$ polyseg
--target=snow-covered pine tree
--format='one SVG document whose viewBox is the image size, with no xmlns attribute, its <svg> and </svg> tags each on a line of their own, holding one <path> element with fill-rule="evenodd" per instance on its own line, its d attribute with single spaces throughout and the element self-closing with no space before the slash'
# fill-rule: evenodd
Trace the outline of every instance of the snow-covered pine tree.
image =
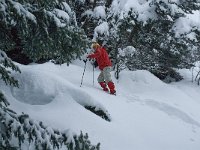
<svg viewBox="0 0 200 150">
<path fill-rule="evenodd" d="M 115 72 L 115 76 L 118 80 L 120 71 L 126 68 L 127 68 L 128 63 L 127 62 L 129 61 L 130 55 L 126 55 L 126 53 L 124 50 L 128 45 L 132 45 L 133 44 L 129 42 L 130 37 L 134 38 L 133 37 L 132 33 L 136 31 L 133 30 L 133 23 L 135 23 L 134 19 L 135 20 L 137 20 L 137 14 L 133 14 L 132 12 L 132 8 L 131 11 L 127 14 L 130 14 L 128 16 L 123 18 L 124 19 L 120 19 L 119 16 L 112 14 L 112 9 L 110 9 L 108 15 L 109 32 L 109 36 L 107 40 L 107 46 L 111 56 Z"/>
<path fill-rule="evenodd" d="M 77 58 L 84 53 L 88 41 L 84 31 L 77 26 L 75 14 L 66 1 L 64 0 L 57 1 L 53 0 L 35 1 L 21 0 L 15 1 L 17 0 L 2 0 L 0 3 L 0 19 L 2 20 L 0 24 L 1 29 L 0 48 L 6 51 L 6 52 L 11 50 L 13 51 L 9 53 L 17 55 L 20 53 L 24 53 L 29 58 L 34 61 L 54 59 L 59 63 L 67 62 L 68 63 L 72 60 Z M 24 59 L 20 57 L 16 60 Z M 74 45 L 78 41 L 80 42 Z M 15 46 L 12 49 L 11 46 Z"/>
<path fill-rule="evenodd" d="M 29 57 L 34 60 L 43 59 L 48 59 L 52 58 L 60 63 L 65 62 L 69 62 L 76 57 L 81 55 L 83 53 L 83 49 L 86 45 L 86 38 L 82 30 L 75 26 L 75 20 L 71 21 L 67 14 L 71 12 L 66 2 L 64 1 L 58 3 L 58 1 L 31 1 L 21 0 L 17 1 L 11 0 L 2 0 L 0 3 L 0 20 L 1 18 L 0 27 L 0 51 L 0 75 L 2 80 L 7 84 L 13 86 L 18 86 L 18 82 L 11 76 L 11 70 L 20 72 L 19 68 L 7 56 L 5 52 L 18 49 L 22 50 Z M 87 134 L 83 135 L 82 133 L 78 136 L 74 134 L 68 134 L 71 132 L 61 132 L 44 126 L 42 122 L 36 122 L 31 119 L 26 114 L 18 115 L 15 112 L 8 108 L 9 103 L 2 93 L 4 92 L 0 90 L 0 149 L 21 149 L 21 147 L 31 146 L 35 149 L 41 150 L 50 149 L 61 149 L 59 148 L 74 150 L 82 150 L 86 149 L 91 150 L 99 150 L 99 144 L 96 146 L 91 145 Z M 76 44 L 75 41 L 79 41 L 79 44 Z"/>
<path fill-rule="evenodd" d="M 77 20 L 80 27 L 81 26 L 84 30 L 88 37 L 92 40 L 96 40 L 101 42 L 100 38 L 97 39 L 96 36 L 98 36 L 96 32 L 95 34 L 95 28 L 99 25 L 103 23 L 106 19 L 106 15 L 105 8 L 106 1 L 104 0 L 84 0 L 86 1 L 77 0 L 74 6 L 75 11 L 77 16 Z"/>
<path fill-rule="evenodd" d="M 157 57 L 156 56 L 157 59 L 156 66 L 150 70 L 152 72 L 160 78 L 163 79 L 167 79 L 167 83 L 168 81 L 169 83 L 172 78 L 177 81 L 181 79 L 182 77 L 178 75 L 175 70 L 172 69 L 175 68 L 180 68 L 185 67 L 183 68 L 191 67 L 192 65 L 188 58 L 190 57 L 191 51 L 190 46 L 189 46 L 193 41 L 189 39 L 184 36 L 176 37 L 175 35 L 176 31 L 172 30 L 173 28 L 174 23 L 176 22 L 178 18 L 183 17 L 186 15 L 184 14 L 190 13 L 194 10 L 195 10 L 199 7 L 194 7 L 194 5 L 198 6 L 198 4 L 193 2 L 194 1 L 188 1 L 182 0 L 174 2 L 173 1 L 159 0 L 153 0 L 151 4 L 155 9 L 156 15 L 157 13 L 157 17 L 156 19 L 151 21 L 152 25 L 149 27 L 153 30 L 150 30 L 150 35 L 155 39 L 150 41 L 149 43 L 150 49 L 156 51 Z"/>
<path fill-rule="evenodd" d="M 11 76 L 11 72 L 10 69 L 17 72 L 20 72 L 20 69 L 13 63 L 11 59 L 9 59 L 4 51 L 0 50 L 0 74 L 1 78 L 7 85 L 18 86 L 18 81 L 14 79 L 15 78 Z"/>
<path fill-rule="evenodd" d="M 146 69 L 151 66 L 153 60 L 148 50 L 144 49 L 145 41 L 143 40 L 149 40 L 143 35 L 147 32 L 145 31 L 144 30 L 144 26 L 142 21 L 138 21 L 138 13 L 136 12 L 132 9 L 130 9 L 129 12 L 120 19 L 120 16 L 116 15 L 117 14 L 113 15 L 110 11 L 109 21 L 110 33 L 108 41 L 110 49 L 111 49 L 111 54 L 113 61 L 114 68 L 116 72 L 115 73 L 116 77 L 119 77 L 119 72 L 124 69 L 126 68 L 130 70 L 139 69 Z"/>
<path fill-rule="evenodd" d="M 195 29 L 194 31 L 196 34 L 196 39 L 195 43 L 197 43 L 195 45 L 196 47 L 194 56 L 194 58 L 195 56 L 194 61 L 200 61 L 200 29 Z"/>
<path fill-rule="evenodd" d="M 199 2 L 187 1 L 183 0 L 179 1 L 157 0 L 153 0 L 149 3 L 150 7 L 151 13 L 155 13 L 154 17 L 149 19 L 144 22 L 140 19 L 140 21 L 137 16 L 140 15 L 136 10 L 132 9 L 127 13 L 126 12 L 120 21 L 120 14 L 115 15 L 113 18 L 117 18 L 114 21 L 117 26 L 115 26 L 115 30 L 120 37 L 118 43 L 122 42 L 124 47 L 119 47 L 114 49 L 114 51 L 119 48 L 123 49 L 127 46 L 133 46 L 135 49 L 134 54 L 130 55 L 125 60 L 124 55 L 122 58 L 127 67 L 131 70 L 138 69 L 145 69 L 149 70 L 162 79 L 170 76 L 176 80 L 180 80 L 181 78 L 172 68 L 191 67 L 191 62 L 187 60 L 190 55 L 190 46 L 193 41 L 189 39 L 185 36 L 177 37 L 175 35 L 175 31 L 173 30 L 173 26 L 177 19 L 186 15 L 184 14 L 190 13 L 194 10 L 199 7 Z M 117 52 L 112 52 L 114 54 Z"/>
<path fill-rule="evenodd" d="M 184 11 L 184 12 L 189 13 L 193 13 L 194 10 L 199 10 L 200 8 L 200 0 L 179 0 L 178 4 L 180 8 L 181 7 Z M 173 1 L 168 1 L 171 3 L 173 3 Z"/>
<path fill-rule="evenodd" d="M 193 49 L 193 53 L 192 57 L 193 61 L 194 62 L 198 65 L 196 67 L 194 64 L 194 67 L 192 71 L 195 71 L 195 76 L 192 78 L 194 78 L 193 80 L 197 82 L 198 85 L 200 85 L 200 67 L 198 68 L 200 60 L 200 41 L 199 43 L 200 39 L 200 29 L 196 29 L 196 27 L 193 32 L 196 33 L 195 48 Z M 194 70 L 195 67 L 199 69 L 198 70 Z"/>
</svg>

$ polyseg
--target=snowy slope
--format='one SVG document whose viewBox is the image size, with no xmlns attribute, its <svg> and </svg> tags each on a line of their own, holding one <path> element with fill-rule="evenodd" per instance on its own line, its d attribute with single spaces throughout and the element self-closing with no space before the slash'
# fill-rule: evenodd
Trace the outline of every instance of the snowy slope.
<svg viewBox="0 0 200 150">
<path fill-rule="evenodd" d="M 0 87 L 9 100 L 13 109 L 19 113 L 23 112 L 27 113 L 33 118 L 37 120 L 43 120 L 45 124 L 49 125 L 54 128 L 58 128 L 62 130 L 70 129 L 78 134 L 82 131 L 89 134 L 89 138 L 93 144 L 100 142 L 102 150 L 192 150 L 199 150 L 200 146 L 200 88 L 190 81 L 191 74 L 186 70 L 182 70 L 182 74 L 187 78 L 179 83 L 165 84 L 149 72 L 142 70 L 132 72 L 128 71 L 123 71 L 120 75 L 119 81 L 114 80 L 117 91 L 117 96 L 110 95 L 102 91 L 96 81 L 93 87 L 93 75 L 92 68 L 87 62 L 87 67 L 84 78 L 82 88 L 80 85 L 84 64 L 81 62 L 75 62 L 69 66 L 65 65 L 55 65 L 51 63 L 47 63 L 39 65 L 35 64 L 26 66 L 18 65 L 23 73 L 14 75 L 19 81 L 20 85 L 20 89 L 5 86 L 1 80 Z M 111 120 L 110 122 L 105 120 L 84 108 L 84 106 L 96 106 L 96 108 L 105 111 Z M 99 69 L 95 69 L 94 75 L 96 80 L 99 73 Z"/>
</svg>

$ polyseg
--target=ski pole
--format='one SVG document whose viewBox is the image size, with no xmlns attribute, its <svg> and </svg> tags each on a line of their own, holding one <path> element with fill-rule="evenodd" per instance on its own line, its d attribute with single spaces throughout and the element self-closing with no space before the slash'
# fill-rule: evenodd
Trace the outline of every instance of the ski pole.
<svg viewBox="0 0 200 150">
<path fill-rule="evenodd" d="M 94 63 L 93 65 L 93 87 L 94 85 Z"/>
<path fill-rule="evenodd" d="M 82 76 L 80 88 L 82 86 L 84 74 L 85 74 L 86 67 L 87 59 L 86 60 L 82 60 L 85 62 L 84 71 Z"/>
</svg>

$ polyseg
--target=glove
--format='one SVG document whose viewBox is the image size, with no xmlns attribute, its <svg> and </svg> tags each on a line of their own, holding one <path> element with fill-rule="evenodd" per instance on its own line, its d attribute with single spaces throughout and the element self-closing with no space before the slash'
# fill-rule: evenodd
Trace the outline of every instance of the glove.
<svg viewBox="0 0 200 150">
<path fill-rule="evenodd" d="M 86 57 L 92 59 L 91 55 L 89 55 Z"/>
<path fill-rule="evenodd" d="M 93 61 L 92 65 L 96 68 L 98 65 L 97 61 Z"/>
</svg>

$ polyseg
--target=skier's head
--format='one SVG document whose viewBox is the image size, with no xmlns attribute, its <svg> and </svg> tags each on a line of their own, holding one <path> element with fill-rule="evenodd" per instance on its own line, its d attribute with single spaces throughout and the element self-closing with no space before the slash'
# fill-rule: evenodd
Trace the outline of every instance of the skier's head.
<svg viewBox="0 0 200 150">
<path fill-rule="evenodd" d="M 96 42 L 93 42 L 91 47 L 94 49 L 98 48 L 99 47 L 101 46 Z"/>
</svg>

